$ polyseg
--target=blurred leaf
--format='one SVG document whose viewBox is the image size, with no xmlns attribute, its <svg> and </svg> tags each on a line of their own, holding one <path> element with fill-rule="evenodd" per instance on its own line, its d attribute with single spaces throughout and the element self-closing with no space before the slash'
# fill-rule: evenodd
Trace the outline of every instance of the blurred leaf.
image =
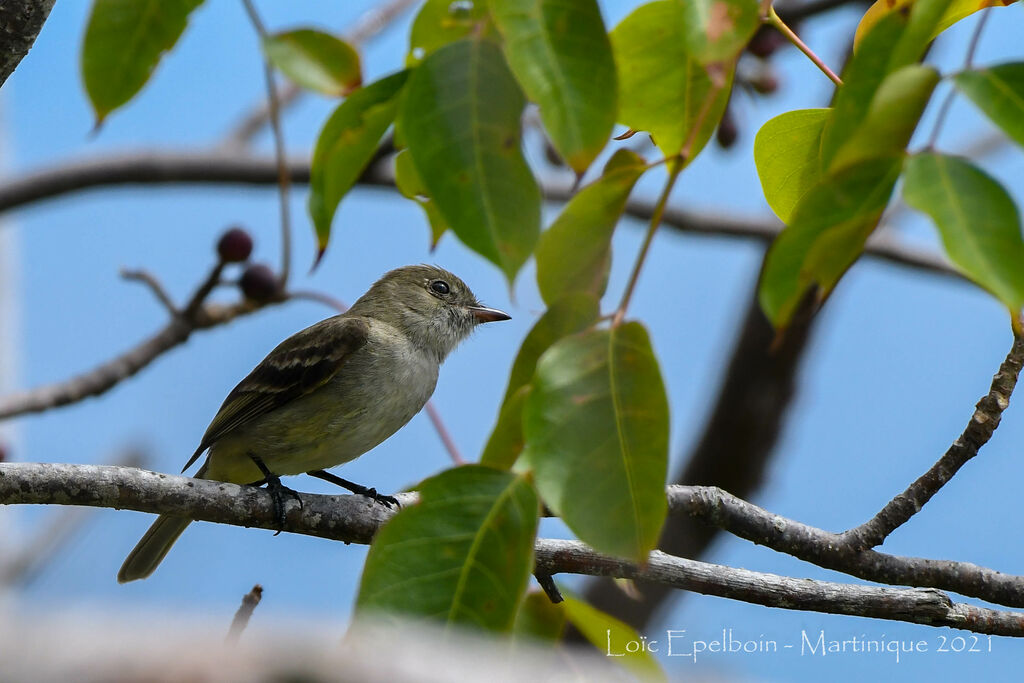
<svg viewBox="0 0 1024 683">
<path fill-rule="evenodd" d="M 539 234 L 541 196 L 533 175 L 522 154 L 520 119 L 525 102 L 498 46 L 488 40 L 468 39 L 444 47 L 429 55 L 412 73 L 399 110 L 400 122 L 415 168 L 449 227 L 466 245 L 500 267 L 511 283 L 533 250 Z"/>
<path fill-rule="evenodd" d="M 607 142 L 615 122 L 617 107 L 616 71 L 610 44 L 596 0 L 489 0 L 494 20 L 504 39 L 503 47 L 508 63 L 529 99 L 539 105 L 541 118 L 555 148 L 568 165 L 578 173 L 583 173 Z"/>
<path fill-rule="evenodd" d="M 990 7 L 1008 6 L 1015 0 L 945 0 L 947 5 L 940 19 L 931 31 L 929 37 L 933 39 L 951 25 L 977 11 Z M 904 11 L 913 4 L 915 0 L 878 0 L 865 12 L 858 26 L 855 37 L 855 44 L 858 48 L 863 36 L 876 24 L 887 15 Z"/>
<path fill-rule="evenodd" d="M 203 0 L 94 0 L 82 47 L 81 66 L 85 88 L 94 110 L 98 126 L 110 112 L 129 101 L 145 84 L 164 53 L 172 48 L 186 27 L 189 15 Z"/>
<path fill-rule="evenodd" d="M 538 359 L 553 344 L 563 338 L 584 330 L 596 322 L 600 314 L 598 298 L 592 294 L 577 292 L 568 295 L 552 304 L 531 329 L 523 341 L 512 367 L 508 386 L 503 400 L 506 401 L 523 386 L 529 384 L 534 374 Z"/>
<path fill-rule="evenodd" d="M 336 108 L 325 124 L 318 138 L 312 159 L 310 186 L 309 209 L 317 235 L 320 255 L 326 248 L 330 237 L 332 221 L 339 204 L 371 161 L 384 134 L 394 119 L 399 95 L 408 76 L 408 71 L 402 71 L 370 84 L 354 92 Z"/>
<path fill-rule="evenodd" d="M 514 635 L 517 641 L 539 640 L 540 641 L 555 642 L 560 639 L 566 623 L 565 602 L 555 604 L 542 592 L 530 592 L 526 596 L 517 615 L 513 630 Z"/>
<path fill-rule="evenodd" d="M 871 159 L 842 169 L 833 175 L 826 177 L 806 194 L 795 209 L 790 223 L 774 241 L 766 256 L 759 286 L 759 297 L 762 309 L 776 328 L 784 328 L 810 287 L 819 288 L 818 298 L 823 299 L 831 292 L 840 277 L 861 253 L 865 241 L 877 224 L 891 194 L 900 170 L 902 156 Z"/>
<path fill-rule="evenodd" d="M 481 464 L 504 470 L 512 468 L 522 451 L 524 444 L 522 425 L 522 414 L 526 399 L 531 389 L 529 383 L 521 386 L 504 401 L 500 409 L 497 422 L 486 444 L 480 459 Z"/>
<path fill-rule="evenodd" d="M 311 29 L 298 29 L 267 36 L 263 43 L 264 50 L 271 63 L 295 83 L 305 88 L 331 96 L 342 96 L 362 84 L 360 56 L 349 44 L 328 33 Z"/>
<path fill-rule="evenodd" d="M 761 24 L 759 0 L 676 0 L 682 6 L 684 14 L 683 30 L 688 51 L 704 64 L 729 61 L 736 57 L 743 49 Z"/>
<path fill-rule="evenodd" d="M 939 79 L 939 74 L 931 67 L 913 64 L 901 68 L 885 77 L 874 94 L 867 110 L 858 127 L 853 130 L 847 141 L 840 146 L 832 160 L 831 168 L 835 169 L 874 157 L 886 156 L 903 153 Z"/>
<path fill-rule="evenodd" d="M 956 86 L 968 97 L 998 126 L 1012 139 L 1024 147 L 1024 62 L 1014 62 L 983 69 L 960 72 L 955 78 Z"/>
<path fill-rule="evenodd" d="M 415 17 L 410 32 L 409 53 L 406 60 L 407 65 L 414 65 L 439 48 L 472 35 L 487 35 L 489 27 L 488 0 L 427 0 Z"/>
<path fill-rule="evenodd" d="M 666 676 L 652 653 L 645 651 L 630 653 L 625 651 L 625 644 L 629 642 L 641 642 L 640 634 L 627 624 L 596 608 L 583 601 L 566 595 L 564 603 L 565 618 L 592 644 L 605 656 L 629 670 L 642 681 L 657 680 L 666 680 Z M 667 642 L 662 650 L 667 653 Z"/>
<path fill-rule="evenodd" d="M 789 111 L 766 122 L 757 133 L 754 144 L 754 159 L 765 197 L 770 207 L 783 222 L 788 222 L 799 201 L 822 177 L 820 150 L 822 131 L 831 109 L 806 109 Z"/>
<path fill-rule="evenodd" d="M 611 329 L 593 330 L 562 339 L 545 352 L 538 363 L 523 415 L 523 426 L 526 443 L 521 459 L 535 473 L 537 488 L 548 505 L 582 541 L 602 552 L 643 562 L 656 544 L 666 513 L 665 485 L 668 451 L 668 406 L 658 364 L 644 326 L 633 321 Z"/>
<path fill-rule="evenodd" d="M 1016 315 L 1024 305 L 1024 244 L 1022 240 L 1020 218 L 1013 200 L 999 183 L 981 170 L 963 159 L 935 153 L 923 153 L 911 157 L 906 168 L 903 195 L 908 205 L 930 216 L 938 228 L 946 251 L 952 261 L 972 280 L 992 293 Z"/>
<path fill-rule="evenodd" d="M 420 503 L 404 509 L 378 532 L 368 552 L 356 605 L 357 616 L 377 612 L 428 618 L 450 624 L 468 624 L 494 631 L 510 631 L 533 566 L 533 547 L 540 509 L 534 489 L 526 478 L 475 464 L 450 469 L 419 484 Z"/>
<path fill-rule="evenodd" d="M 423 210 L 428 220 L 431 230 L 431 249 L 435 248 L 441 237 L 448 228 L 434 201 L 426 193 L 426 188 L 415 169 L 411 156 L 407 150 L 403 150 L 395 157 L 395 174 L 396 186 L 402 195 L 416 202 Z"/>
<path fill-rule="evenodd" d="M 543 299 L 549 306 L 567 293 L 577 291 L 588 292 L 599 298 L 605 293 L 611 261 L 611 239 L 633 186 L 647 168 L 645 161 L 630 150 L 619 149 L 607 164 L 601 177 L 578 192 L 564 208 L 559 216 L 542 235 L 535 252 L 538 284 Z"/>
<path fill-rule="evenodd" d="M 836 94 L 832 114 L 826 124 L 822 138 L 822 163 L 826 170 L 834 168 L 833 162 L 838 152 L 857 132 L 872 108 L 878 90 L 889 75 L 904 67 L 917 62 L 923 54 L 930 39 L 931 32 L 939 18 L 947 0 L 917 0 L 909 16 L 899 13 L 888 14 L 873 26 L 849 62 L 843 74 L 843 85 Z"/>
<path fill-rule="evenodd" d="M 679 0 L 657 0 L 640 6 L 622 21 L 610 34 L 618 71 L 619 95 L 619 121 L 634 131 L 648 131 L 666 157 L 678 154 L 696 126 L 707 96 L 714 91 L 711 79 L 698 59 L 686 50 L 686 11 Z M 723 76 L 724 86 L 718 94 L 695 137 L 686 163 L 694 159 L 710 138 L 725 109 L 733 73 L 731 69 Z"/>
</svg>

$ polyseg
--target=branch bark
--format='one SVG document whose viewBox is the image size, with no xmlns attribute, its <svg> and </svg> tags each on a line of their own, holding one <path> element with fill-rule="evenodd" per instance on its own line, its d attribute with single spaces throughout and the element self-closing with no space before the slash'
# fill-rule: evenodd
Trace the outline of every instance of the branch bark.
<svg viewBox="0 0 1024 683">
<path fill-rule="evenodd" d="M 1024 339 L 1014 338 L 1011 348 L 992 381 L 989 392 L 980 399 L 964 431 L 936 463 L 905 490 L 890 501 L 870 520 L 842 534 L 842 542 L 856 549 L 872 548 L 880 544 L 896 529 L 904 524 L 924 506 L 989 440 L 1000 423 L 1001 417 L 1008 405 L 1024 361 Z"/>
<path fill-rule="evenodd" d="M 680 558 L 656 551 L 643 566 L 600 554 L 577 541 L 538 539 L 536 546 L 536 571 L 541 574 L 572 573 L 637 579 L 692 591 L 776 607 L 906 621 L 934 626 L 949 626 L 990 634 L 1024 636 L 1024 614 L 955 603 L 945 594 L 930 588 L 895 589 L 791 578 Z M 272 495 L 260 488 L 158 473 L 127 467 L 30 463 L 0 464 L 0 503 L 83 505 L 183 516 L 199 520 L 270 529 L 279 527 Z M 301 502 L 287 499 L 285 531 L 364 545 L 395 512 L 360 496 L 300 494 Z M 834 536 L 778 517 L 714 489 L 672 487 L 669 492 L 670 509 L 675 513 L 696 511 L 718 520 L 738 519 L 766 538 L 784 538 L 776 545 L 815 544 Z M 398 493 L 402 506 L 416 504 L 416 493 Z M 1024 577 L 1005 577 L 1017 585 L 1018 596 L 1024 588 Z M 964 571 L 961 563 L 945 563 L 949 572 Z"/>
<path fill-rule="evenodd" d="M 10 0 L 6 2 L 0 2 L 0 87 L 4 84 L 30 50 L 50 13 L 56 0 Z"/>
<path fill-rule="evenodd" d="M 182 153 L 158 151 L 145 152 L 67 162 L 10 179 L 0 187 L 0 213 L 31 204 L 92 188 L 133 185 L 212 184 L 277 185 L 278 173 L 275 160 L 228 151 Z M 734 236 L 770 241 L 782 230 L 782 223 L 773 218 L 753 218 L 692 211 L 670 206 L 666 208 L 663 223 L 670 228 L 689 233 Z M 942 257 L 935 253 L 913 249 L 890 237 L 879 235 L 868 240 L 865 255 L 932 273 L 962 279 L 961 275 Z M 392 150 L 385 146 L 357 182 L 362 186 L 394 188 L 394 179 L 387 158 Z M 645 222 L 651 219 L 655 203 L 643 198 L 630 198 L 625 209 L 625 215 Z M 310 175 L 308 159 L 290 159 L 287 163 L 288 176 L 292 184 L 308 184 Z M 571 188 L 563 184 L 547 182 L 542 185 L 543 196 L 549 201 L 564 202 L 571 196 Z"/>
</svg>

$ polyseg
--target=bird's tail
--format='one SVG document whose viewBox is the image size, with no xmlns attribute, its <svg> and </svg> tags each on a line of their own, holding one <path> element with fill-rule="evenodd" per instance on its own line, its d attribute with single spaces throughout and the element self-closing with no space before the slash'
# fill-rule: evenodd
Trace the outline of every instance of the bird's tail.
<svg viewBox="0 0 1024 683">
<path fill-rule="evenodd" d="M 119 584 L 148 577 L 158 566 L 178 538 L 193 520 L 187 518 L 161 514 L 128 555 L 118 573 L 117 577 Z"/>
<path fill-rule="evenodd" d="M 128 555 L 118 572 L 117 579 L 120 584 L 149 577 L 164 558 L 175 542 L 193 520 L 184 517 L 160 515 Z M 202 479 L 206 473 L 207 466 L 203 465 L 195 476 Z"/>
</svg>

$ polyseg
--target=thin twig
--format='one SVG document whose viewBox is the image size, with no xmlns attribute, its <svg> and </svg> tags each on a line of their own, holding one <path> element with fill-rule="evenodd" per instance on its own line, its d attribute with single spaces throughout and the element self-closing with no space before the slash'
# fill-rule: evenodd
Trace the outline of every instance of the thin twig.
<svg viewBox="0 0 1024 683">
<path fill-rule="evenodd" d="M 535 578 L 547 597 L 553 604 L 557 604 L 563 602 L 564 598 L 550 574 L 544 573 L 539 571 L 534 573 Z"/>
<path fill-rule="evenodd" d="M 139 282 L 147 286 L 160 303 L 171 316 L 176 316 L 180 313 L 176 305 L 162 284 L 150 272 L 140 269 L 134 269 L 122 268 L 120 272 L 121 277 L 126 280 Z"/>
<path fill-rule="evenodd" d="M 419 0 L 391 0 L 368 10 L 359 17 L 349 30 L 345 31 L 343 37 L 348 43 L 357 48 L 384 30 L 407 10 Z M 224 147 L 228 149 L 241 149 L 247 146 L 269 121 L 269 108 L 266 103 L 262 103 L 243 116 L 239 122 L 226 137 Z M 279 101 L 281 112 L 296 102 L 307 91 L 292 82 L 287 82 L 280 94 Z"/>
<path fill-rule="evenodd" d="M 652 581 L 691 591 L 775 607 L 905 621 L 933 626 L 948 626 L 984 633 L 1024 637 L 1024 614 L 983 608 L 951 601 L 947 595 L 931 588 L 892 589 L 786 577 L 674 557 L 655 551 L 643 566 L 597 553 L 578 541 L 538 539 L 535 546 L 535 571 L 542 574 L 575 573 Z M 55 504 L 96 506 L 184 516 L 194 519 L 269 529 L 280 527 L 273 496 L 262 488 L 162 474 L 132 468 L 40 463 L 0 464 L 0 502 L 7 504 Z M 300 501 L 287 500 L 284 531 L 356 543 L 369 543 L 376 532 L 396 512 L 353 495 L 331 496 L 298 493 Z M 403 507 L 415 504 L 418 498 L 415 493 L 399 493 Z M 1024 589 L 1024 577 L 1015 577 Z"/>
<path fill-rule="evenodd" d="M 799 49 L 838 87 L 842 85 L 842 81 L 799 37 L 779 16 L 775 9 L 771 7 L 763 20 L 774 27 L 781 33 L 794 45 Z"/>
<path fill-rule="evenodd" d="M 711 78 L 712 86 L 706 94 L 700 110 L 694 120 L 692 128 L 677 157 L 668 161 L 669 165 L 668 179 L 650 217 L 650 223 L 623 294 L 621 301 L 615 312 L 611 323 L 613 327 L 618 326 L 624 318 L 654 237 L 662 221 L 670 194 L 679 175 L 689 160 L 696 139 L 707 118 L 714 103 L 724 86 L 722 79 L 709 72 Z"/>
<path fill-rule="evenodd" d="M 261 601 L 263 590 L 261 584 L 255 584 L 251 590 L 243 597 L 242 602 L 235 614 L 225 640 L 228 643 L 232 643 L 237 642 L 241 634 L 247 626 L 255 609 Z"/>
<path fill-rule="evenodd" d="M 425 407 L 427 414 L 449 455 L 454 464 L 459 465 L 465 464 L 466 460 L 462 456 L 433 401 L 429 400 Z"/>
<path fill-rule="evenodd" d="M 843 533 L 842 540 L 857 549 L 872 548 L 881 544 L 893 531 L 905 523 L 923 507 L 957 472 L 968 461 L 978 454 L 979 450 L 991 437 L 999 423 L 1003 412 L 1007 408 L 1024 361 L 1024 340 L 1015 336 L 1011 349 L 993 379 L 988 393 L 980 399 L 964 431 L 935 464 L 904 491 L 889 502 L 871 519 Z"/>
<path fill-rule="evenodd" d="M 280 103 L 273 68 L 265 54 L 261 50 L 265 84 L 267 92 L 269 116 L 273 135 L 276 163 L 278 176 L 281 235 L 282 243 L 281 265 L 279 279 L 281 290 L 286 287 L 289 278 L 291 259 L 291 241 L 289 195 L 290 177 L 287 166 L 284 138 L 280 118 Z M 251 0 L 241 0 L 262 44 L 268 39 L 267 32 Z"/>
<path fill-rule="evenodd" d="M 949 91 L 944 99 L 938 114 L 926 147 L 930 149 L 934 147 L 943 127 L 952 103 L 956 96 L 958 90 L 950 85 Z M 980 38 L 987 20 L 991 13 L 983 10 L 972 34 L 965 57 L 963 70 L 971 69 L 977 48 L 980 42 Z"/>
<path fill-rule="evenodd" d="M 628 281 L 623 293 L 620 303 L 615 312 L 611 323 L 613 327 L 618 326 L 624 318 L 654 237 L 661 223 L 668 199 L 684 164 L 681 160 L 673 160 L 668 178 L 656 203 L 643 241 L 635 261 Z"/>
<path fill-rule="evenodd" d="M 228 305 L 202 304 L 198 296 L 213 279 L 208 278 L 191 299 L 185 314 L 175 316 L 154 335 L 112 359 L 84 373 L 60 382 L 0 397 L 0 420 L 28 413 L 40 412 L 102 394 L 135 374 L 161 355 L 186 341 L 193 331 L 221 325 L 266 306 L 281 303 L 284 299 L 275 299 L 258 303 L 247 300 Z"/>
</svg>

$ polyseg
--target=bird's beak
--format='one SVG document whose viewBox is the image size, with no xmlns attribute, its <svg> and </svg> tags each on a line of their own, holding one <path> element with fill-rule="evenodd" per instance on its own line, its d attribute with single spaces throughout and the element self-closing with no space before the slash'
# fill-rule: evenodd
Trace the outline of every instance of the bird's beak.
<svg viewBox="0 0 1024 683">
<path fill-rule="evenodd" d="M 477 323 L 482 323 L 508 320 L 512 317 L 500 310 L 481 306 L 472 306 L 468 308 Z"/>
</svg>

